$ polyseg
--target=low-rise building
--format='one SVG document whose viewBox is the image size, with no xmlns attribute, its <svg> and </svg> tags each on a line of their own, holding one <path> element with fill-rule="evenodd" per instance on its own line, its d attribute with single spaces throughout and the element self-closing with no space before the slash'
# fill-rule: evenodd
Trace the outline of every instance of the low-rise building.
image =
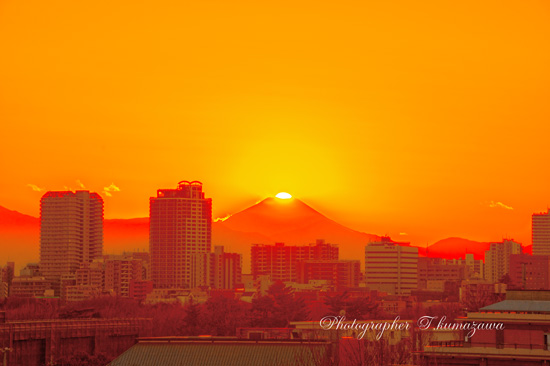
<svg viewBox="0 0 550 366">
<path fill-rule="evenodd" d="M 466 329 L 455 329 L 454 332 L 460 335 L 460 341 L 445 342 L 432 342 L 424 348 L 421 357 L 425 365 L 449 366 L 454 365 L 495 365 L 518 366 L 543 365 L 550 364 L 550 291 L 508 291 L 506 300 L 482 308 L 477 312 L 468 312 L 467 317 L 446 321 L 465 326 Z M 477 326 L 476 330 L 472 333 L 471 327 Z"/>
<path fill-rule="evenodd" d="M 77 286 L 67 286 L 65 289 L 64 294 L 66 301 L 82 301 L 101 296 L 103 292 L 95 286 L 87 285 L 79 285 Z"/>
<path fill-rule="evenodd" d="M 460 264 L 446 261 L 445 259 L 439 258 L 432 258 L 422 257 L 418 259 L 418 289 L 424 289 L 436 291 L 434 288 L 429 286 L 429 281 L 452 281 L 459 282 L 468 278 L 469 278 L 469 267 L 465 264 Z"/>
<path fill-rule="evenodd" d="M 82 353 L 92 356 L 102 354 L 109 358 L 115 357 L 133 345 L 138 337 L 152 336 L 152 319 L 64 319 L 25 321 L 7 321 L 5 312 L 0 312 L 0 343 L 5 353 L 5 364 L 10 365 L 30 366 L 41 365 L 60 365 L 59 360 L 67 356 Z"/>
<path fill-rule="evenodd" d="M 51 283 L 43 277 L 14 277 L 12 281 L 10 292 L 10 296 L 15 297 L 41 297 L 45 296 L 46 290 L 51 289 Z"/>
<path fill-rule="evenodd" d="M 141 302 L 145 301 L 147 295 L 153 291 L 153 282 L 149 280 L 133 280 L 130 282 L 129 297 L 137 300 Z"/>
<path fill-rule="evenodd" d="M 510 257 L 510 273 L 511 287 L 528 290 L 546 290 L 550 289 L 550 256 L 546 255 L 513 254 L 512 254 Z"/>
<path fill-rule="evenodd" d="M 357 260 L 308 260 L 297 263 L 297 272 L 298 282 L 303 283 L 308 283 L 314 280 L 319 280 L 328 281 L 337 290 L 358 287 L 360 278 L 360 262 Z"/>
<path fill-rule="evenodd" d="M 460 302 L 464 304 L 467 310 L 472 311 L 476 311 L 480 308 L 499 301 L 503 299 L 506 293 L 507 285 L 503 283 L 495 283 L 485 280 L 477 280 L 474 279 L 462 281 L 459 291 L 459 296 Z"/>
</svg>

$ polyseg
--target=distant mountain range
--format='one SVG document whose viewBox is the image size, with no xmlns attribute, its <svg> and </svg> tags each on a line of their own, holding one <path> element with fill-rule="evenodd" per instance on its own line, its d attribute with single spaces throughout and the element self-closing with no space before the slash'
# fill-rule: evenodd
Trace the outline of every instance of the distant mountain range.
<svg viewBox="0 0 550 366">
<path fill-rule="evenodd" d="M 427 247 L 419 247 L 419 254 L 423 256 L 432 257 L 439 257 L 452 259 L 455 258 L 463 258 L 467 254 L 474 254 L 474 259 L 484 259 L 485 251 L 489 249 L 491 243 L 485 242 L 479 242 L 462 238 L 454 237 L 443 239 Z"/>
<path fill-rule="evenodd" d="M 244 270 L 248 272 L 250 265 L 250 248 L 253 243 L 271 244 L 277 242 L 298 245 L 314 243 L 316 239 L 323 239 L 327 242 L 339 244 L 341 259 L 364 259 L 364 246 L 370 241 L 379 240 L 379 236 L 350 229 L 326 217 L 298 199 L 283 200 L 276 198 L 266 198 L 260 202 L 221 221 L 217 221 L 212 224 L 212 245 L 224 245 L 227 251 L 242 253 Z M 37 262 L 39 257 L 39 218 L 19 213 L 0 206 L 0 266 L 7 261 L 15 261 L 19 268 L 29 262 Z M 112 254 L 135 250 L 148 250 L 148 238 L 149 218 L 134 218 L 132 219 L 105 219 L 104 224 L 104 251 L 108 254 Z M 461 238 L 447 238 L 430 245 L 427 251 L 425 247 L 418 248 L 420 255 L 432 257 L 457 258 L 463 257 L 467 253 L 473 253 L 476 259 L 483 259 L 485 251 L 489 248 L 489 243 L 479 242 Z M 530 245 L 523 250 L 530 253 Z"/>
</svg>

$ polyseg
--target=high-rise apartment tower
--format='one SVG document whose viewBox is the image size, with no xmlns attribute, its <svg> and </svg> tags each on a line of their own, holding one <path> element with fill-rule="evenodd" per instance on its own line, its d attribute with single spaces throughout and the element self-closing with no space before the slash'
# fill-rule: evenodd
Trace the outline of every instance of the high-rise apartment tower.
<svg viewBox="0 0 550 366">
<path fill-rule="evenodd" d="M 52 283 L 52 288 L 58 292 L 60 279 L 63 275 L 74 274 L 80 267 L 81 263 L 89 263 L 103 255 L 103 200 L 99 194 L 86 191 L 50 191 L 42 196 L 40 208 L 40 270 L 45 278 Z"/>
<path fill-rule="evenodd" d="M 485 253 L 485 280 L 496 283 L 503 279 L 503 276 L 510 274 L 510 256 L 516 254 L 522 254 L 523 250 L 521 244 L 516 242 L 511 239 L 503 239 L 502 242 L 490 243 L 490 248 Z"/>
<path fill-rule="evenodd" d="M 550 255 L 550 209 L 545 213 L 532 214 L 532 233 L 533 255 Z"/>
<path fill-rule="evenodd" d="M 202 183 L 198 181 L 180 181 L 176 189 L 161 189 L 157 191 L 157 197 L 150 197 L 150 221 L 149 240 L 151 260 L 151 278 L 156 288 L 190 287 L 191 282 L 191 257 L 198 253 L 211 253 L 212 199 L 206 198 L 202 190 Z"/>
</svg>

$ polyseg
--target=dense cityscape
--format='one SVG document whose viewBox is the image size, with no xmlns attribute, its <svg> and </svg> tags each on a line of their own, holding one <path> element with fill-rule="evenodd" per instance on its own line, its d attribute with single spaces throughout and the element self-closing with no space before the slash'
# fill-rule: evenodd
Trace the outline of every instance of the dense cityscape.
<svg viewBox="0 0 550 366">
<path fill-rule="evenodd" d="M 302 245 L 279 243 L 246 243 L 251 251 L 247 253 L 226 252 L 222 243 L 212 243 L 212 199 L 206 197 L 200 181 L 180 181 L 175 189 L 158 189 L 156 197 L 150 197 L 149 250 L 109 255 L 103 253 L 104 202 L 99 194 L 84 190 L 46 192 L 40 200 L 40 263 L 27 263 L 16 276 L 14 262 L 9 262 L 1 268 L 1 345 L 5 362 L 10 365 L 136 364 L 169 364 L 170 353 L 182 352 L 190 359 L 206 352 L 214 358 L 204 362 L 218 362 L 215 349 L 229 345 L 243 349 L 240 362 L 263 355 L 269 364 L 302 365 L 541 365 L 550 360 L 549 342 L 550 326 L 550 212 L 532 214 L 532 249 L 510 239 L 490 243 L 482 259 L 471 253 L 453 259 L 431 256 L 428 249 L 419 254 L 419 248 L 384 236 L 356 245 L 364 248 L 364 258 L 341 258 L 339 245 L 317 237 Z M 275 205 L 289 205 L 295 198 L 285 193 L 272 199 Z M 280 360 L 266 350 L 274 341 Z M 243 256 L 250 256 L 250 269 L 243 267 Z M 153 345 L 168 345 L 159 355 Z"/>
</svg>

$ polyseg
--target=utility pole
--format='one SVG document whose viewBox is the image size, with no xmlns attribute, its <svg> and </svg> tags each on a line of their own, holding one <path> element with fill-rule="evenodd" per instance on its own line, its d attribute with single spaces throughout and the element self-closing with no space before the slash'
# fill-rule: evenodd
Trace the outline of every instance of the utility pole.
<svg viewBox="0 0 550 366">
<path fill-rule="evenodd" d="M 48 362 L 47 365 L 48 366 L 53 366 L 57 365 L 57 363 L 53 361 L 53 355 L 51 355 L 50 360 L 49 364 Z"/>
<path fill-rule="evenodd" d="M 3 359 L 3 366 L 7 366 L 7 358 L 8 352 L 12 352 L 13 350 L 14 349 L 7 347 L 3 347 L 5 348 L 0 348 L 0 352 L 2 352 L 4 354 Z"/>
</svg>

